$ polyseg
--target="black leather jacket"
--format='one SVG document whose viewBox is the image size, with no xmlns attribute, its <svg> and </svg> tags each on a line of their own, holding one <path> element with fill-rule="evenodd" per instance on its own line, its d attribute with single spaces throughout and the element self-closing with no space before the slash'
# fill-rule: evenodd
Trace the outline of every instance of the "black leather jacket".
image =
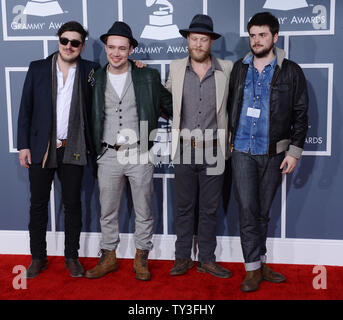
<svg viewBox="0 0 343 320">
<path fill-rule="evenodd" d="M 301 155 L 303 149 L 308 127 L 308 118 L 307 114 L 308 106 L 308 95 L 306 81 L 302 70 L 299 65 L 289 60 L 284 58 L 284 51 L 275 47 L 277 58 L 277 64 L 270 87 L 270 106 L 269 129 L 269 145 L 268 154 L 273 155 L 285 151 L 290 155 L 298 159 Z M 230 85 L 228 105 L 229 111 L 229 126 L 231 133 L 231 151 L 234 147 L 234 143 L 235 135 L 238 125 L 243 102 L 243 93 L 248 65 L 241 62 L 245 59 L 241 59 L 234 64 L 230 79 Z"/>
</svg>

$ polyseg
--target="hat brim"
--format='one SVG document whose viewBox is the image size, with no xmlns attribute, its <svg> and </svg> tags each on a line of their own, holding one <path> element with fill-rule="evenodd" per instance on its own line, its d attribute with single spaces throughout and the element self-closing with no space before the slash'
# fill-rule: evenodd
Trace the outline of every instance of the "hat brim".
<svg viewBox="0 0 343 320">
<path fill-rule="evenodd" d="M 110 36 L 115 35 L 125 37 L 129 39 L 130 43 L 134 48 L 138 46 L 138 43 L 136 39 L 127 37 L 126 35 L 118 33 L 107 33 L 105 34 L 104 34 L 100 36 L 100 40 L 105 44 L 106 44 L 106 39 Z"/>
<path fill-rule="evenodd" d="M 215 40 L 221 37 L 221 34 L 220 34 L 213 32 L 208 31 L 201 28 L 194 28 L 190 29 L 180 29 L 179 32 L 184 38 L 188 38 L 187 37 L 190 32 L 197 33 L 202 33 L 210 35 L 214 40 Z"/>
</svg>

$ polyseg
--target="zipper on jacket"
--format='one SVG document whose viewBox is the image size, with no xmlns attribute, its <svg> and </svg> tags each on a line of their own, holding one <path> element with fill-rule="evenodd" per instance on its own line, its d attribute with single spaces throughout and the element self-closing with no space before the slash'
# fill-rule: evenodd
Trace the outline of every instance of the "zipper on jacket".
<svg viewBox="0 0 343 320">
<path fill-rule="evenodd" d="M 242 107 L 240 107 L 240 112 L 238 113 L 238 109 L 237 107 L 237 112 L 234 127 L 234 131 L 233 129 L 231 140 L 230 151 L 232 152 L 234 148 L 234 143 L 235 133 L 237 129 L 238 120 L 239 116 L 237 115 L 240 114 Z M 240 75 L 238 85 L 237 91 L 238 89 L 238 95 L 239 93 L 239 86 L 240 88 L 243 73 L 242 66 L 240 68 Z M 242 93 L 239 98 L 240 102 L 242 99 L 243 93 Z M 241 103 L 237 103 L 237 106 L 241 105 L 239 104 Z M 243 89 L 244 91 L 244 88 Z"/>
<path fill-rule="evenodd" d="M 268 130 L 268 149 L 267 154 L 269 157 L 270 153 L 270 131 L 271 113 L 271 103 L 272 87 L 273 87 L 280 72 L 280 68 L 277 64 L 277 68 L 274 72 L 274 75 L 272 81 L 270 85 L 269 102 L 269 113 Z"/>
</svg>

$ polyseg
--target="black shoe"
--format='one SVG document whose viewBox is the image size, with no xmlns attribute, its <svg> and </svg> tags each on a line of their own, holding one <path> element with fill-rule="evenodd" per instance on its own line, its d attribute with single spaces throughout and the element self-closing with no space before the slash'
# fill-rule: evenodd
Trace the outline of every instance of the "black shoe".
<svg viewBox="0 0 343 320">
<path fill-rule="evenodd" d="M 31 263 L 26 272 L 24 276 L 24 278 L 28 279 L 32 279 L 36 277 L 42 271 L 48 268 L 48 259 L 46 258 L 42 259 L 32 259 Z"/>
<path fill-rule="evenodd" d="M 66 258 L 65 260 L 65 264 L 66 268 L 70 271 L 70 276 L 73 277 L 83 277 L 85 272 L 84 269 L 78 259 Z"/>
<path fill-rule="evenodd" d="M 187 271 L 193 267 L 193 261 L 189 258 L 184 258 L 182 259 L 176 259 L 173 267 L 170 271 L 170 275 L 173 276 L 178 275 L 182 275 L 187 273 Z"/>
<path fill-rule="evenodd" d="M 232 276 L 232 272 L 216 263 L 217 262 L 198 262 L 197 269 L 198 272 L 206 273 L 207 272 L 214 276 L 221 278 L 228 278 Z"/>
</svg>

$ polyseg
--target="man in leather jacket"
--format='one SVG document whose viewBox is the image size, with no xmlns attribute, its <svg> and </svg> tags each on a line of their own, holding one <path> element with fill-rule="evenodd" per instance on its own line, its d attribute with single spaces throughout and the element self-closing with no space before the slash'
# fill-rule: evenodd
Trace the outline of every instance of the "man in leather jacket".
<svg viewBox="0 0 343 320">
<path fill-rule="evenodd" d="M 231 73 L 229 93 L 229 126 L 231 133 L 232 166 L 236 197 L 239 207 L 240 234 L 246 272 L 246 276 L 241 286 L 241 290 L 245 292 L 257 290 L 261 281 L 265 280 L 276 283 L 285 281 L 285 277 L 279 273 L 272 271 L 266 264 L 266 241 L 270 208 L 277 189 L 281 183 L 282 174 L 288 174 L 294 171 L 301 156 L 308 127 L 308 95 L 305 77 L 300 67 L 295 63 L 285 58 L 284 51 L 274 46 L 278 39 L 279 25 L 278 19 L 266 11 L 253 16 L 248 25 L 251 52 L 245 57 L 236 62 Z"/>
<path fill-rule="evenodd" d="M 87 271 L 85 276 L 92 279 L 102 277 L 109 273 L 117 270 L 116 250 L 119 244 L 119 214 L 122 192 L 127 180 L 130 184 L 135 212 L 135 232 L 134 236 L 136 251 L 133 270 L 136 274 L 136 279 L 143 280 L 150 280 L 151 276 L 148 267 L 148 255 L 153 246 L 152 242 L 153 228 L 152 198 L 153 194 L 153 177 L 154 165 L 149 162 L 148 149 L 152 146 L 158 123 L 158 119 L 161 113 L 171 116 L 172 112 L 172 96 L 163 86 L 158 71 L 150 68 L 138 68 L 127 58 L 138 44 L 132 35 L 131 29 L 126 23 L 117 21 L 112 26 L 107 33 L 100 37 L 105 46 L 108 62 L 106 66 L 95 73 L 94 80 L 91 122 L 92 136 L 97 156 L 99 190 L 100 194 L 101 214 L 100 221 L 102 236 L 100 247 L 102 255 L 98 264 L 92 269 Z"/>
</svg>

